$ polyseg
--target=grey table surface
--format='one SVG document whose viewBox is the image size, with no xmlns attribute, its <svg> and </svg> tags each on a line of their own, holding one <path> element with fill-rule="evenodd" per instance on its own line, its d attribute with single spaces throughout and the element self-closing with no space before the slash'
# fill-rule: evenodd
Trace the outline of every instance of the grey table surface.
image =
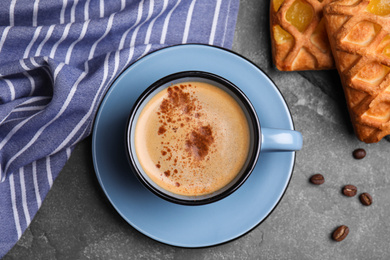
<svg viewBox="0 0 390 260">
<path fill-rule="evenodd" d="M 280 89 L 290 108 L 296 129 L 303 134 L 304 142 L 303 149 L 297 153 L 295 169 L 287 191 L 278 206 L 266 220 L 247 234 L 228 243 L 207 248 L 189 249 L 175 247 L 159 243 L 138 232 L 119 216 L 101 190 L 94 172 L 91 151 L 91 138 L 87 138 L 77 146 L 69 161 L 56 180 L 41 208 L 20 240 L 3 260 L 19 259 L 213 259 L 390 259 L 390 159 L 390 143 L 385 139 L 375 144 L 363 144 L 354 136 L 347 112 L 339 77 L 336 71 L 279 72 L 272 66 L 269 32 L 269 0 L 241 0 L 234 41 L 233 50 L 252 61 L 267 73 Z M 373 195 L 373 204 L 368 207 L 362 206 L 357 196 L 351 198 L 342 195 L 341 190 L 345 184 L 353 184 L 358 187 L 358 193 L 365 191 Z M 348 237 L 343 242 L 333 242 L 331 234 L 338 225 L 347 225 L 351 229 Z M 315 173 L 322 173 L 327 181 L 321 186 L 312 185 L 308 180 Z M 363 160 L 355 160 L 352 156 L 352 151 L 357 148 L 364 148 L 368 154 Z"/>
</svg>

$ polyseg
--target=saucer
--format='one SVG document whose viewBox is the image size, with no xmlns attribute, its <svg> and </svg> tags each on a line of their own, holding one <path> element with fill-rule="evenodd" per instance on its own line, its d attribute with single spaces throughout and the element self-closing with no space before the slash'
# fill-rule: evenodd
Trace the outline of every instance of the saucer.
<svg viewBox="0 0 390 260">
<path fill-rule="evenodd" d="M 182 71 L 199 70 L 220 75 L 240 88 L 250 100 L 255 108 L 262 126 L 270 128 L 280 128 L 294 130 L 292 119 L 288 108 L 280 92 L 271 80 L 253 63 L 231 51 L 212 46 L 196 44 L 189 44 L 163 48 L 142 58 L 123 71 L 111 86 L 100 105 L 94 124 L 92 143 L 93 163 L 98 180 L 105 194 L 118 213 L 133 227 L 150 238 L 169 245 L 192 248 L 210 246 L 224 243 L 241 236 L 253 229 L 269 215 L 281 199 L 291 178 L 295 159 L 295 152 L 262 152 L 255 168 L 248 180 L 236 191 L 228 197 L 217 202 L 201 206 L 190 206 L 180 205 L 165 201 L 146 189 L 132 173 L 126 157 L 124 137 L 128 115 L 138 96 L 152 83 L 168 75 Z"/>
</svg>

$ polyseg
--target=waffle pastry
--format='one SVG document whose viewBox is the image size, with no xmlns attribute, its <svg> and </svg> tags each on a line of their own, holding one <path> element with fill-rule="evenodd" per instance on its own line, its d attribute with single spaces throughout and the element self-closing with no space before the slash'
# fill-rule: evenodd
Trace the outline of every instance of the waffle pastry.
<svg viewBox="0 0 390 260">
<path fill-rule="evenodd" d="M 332 0 L 271 0 L 270 11 L 270 25 L 273 59 L 274 63 L 279 70 L 284 71 L 309 70 L 317 70 L 334 68 L 334 63 L 330 48 L 323 18 L 323 7 Z"/>
<path fill-rule="evenodd" d="M 390 134 L 390 7 L 387 0 L 364 0 L 342 0 L 333 2 L 324 8 L 324 15 L 330 42 L 338 71 L 340 75 L 352 123 L 356 134 L 359 139 L 367 143 L 379 142 L 383 137 Z"/>
</svg>

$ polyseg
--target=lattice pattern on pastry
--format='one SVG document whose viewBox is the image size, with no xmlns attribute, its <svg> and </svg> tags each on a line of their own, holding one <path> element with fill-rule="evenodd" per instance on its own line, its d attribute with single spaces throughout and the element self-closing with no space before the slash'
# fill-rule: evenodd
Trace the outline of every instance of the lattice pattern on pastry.
<svg viewBox="0 0 390 260">
<path fill-rule="evenodd" d="M 329 69 L 334 67 L 334 63 L 329 44 L 325 26 L 323 19 L 323 7 L 333 0 L 326 0 L 322 1 L 316 0 L 271 0 L 271 12 L 270 10 L 272 44 L 274 63 L 279 70 L 287 71 L 300 70 L 310 70 Z"/>
<path fill-rule="evenodd" d="M 324 10 L 330 42 L 343 85 L 344 90 L 353 125 L 356 133 L 359 139 L 368 143 L 377 142 L 390 133 L 390 15 L 384 16 L 377 15 L 368 11 L 369 0 L 356 1 L 346 0 L 332 2 Z"/>
</svg>

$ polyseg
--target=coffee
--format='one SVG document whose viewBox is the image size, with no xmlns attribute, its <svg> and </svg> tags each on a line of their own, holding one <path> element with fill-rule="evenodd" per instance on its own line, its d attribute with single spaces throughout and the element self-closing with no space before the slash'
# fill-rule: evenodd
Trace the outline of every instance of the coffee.
<svg viewBox="0 0 390 260">
<path fill-rule="evenodd" d="M 325 181 L 325 179 L 323 175 L 321 174 L 316 174 L 312 176 L 311 175 L 310 182 L 316 185 L 320 185 L 324 183 Z"/>
<path fill-rule="evenodd" d="M 372 204 L 372 196 L 368 193 L 364 192 L 366 193 L 362 193 L 359 197 L 360 200 L 363 205 L 368 206 Z"/>
<path fill-rule="evenodd" d="M 349 233 L 349 228 L 347 226 L 343 225 L 341 226 L 340 226 L 333 232 L 332 237 L 335 241 L 339 242 L 345 239 Z"/>
<path fill-rule="evenodd" d="M 149 100 L 141 112 L 137 121 L 135 129 L 135 149 L 138 160 L 142 168 L 150 179 L 162 188 L 173 193 L 186 196 L 196 196 L 212 193 L 224 187 L 231 182 L 244 167 L 248 157 L 250 146 L 250 127 L 248 123 L 247 116 L 238 102 L 230 94 L 218 87 L 204 82 L 186 82 L 172 85 L 159 92 Z"/>
<path fill-rule="evenodd" d="M 366 151 L 364 149 L 360 148 L 353 151 L 353 156 L 354 158 L 359 160 L 364 158 L 366 155 Z"/>
<path fill-rule="evenodd" d="M 356 195 L 357 193 L 357 187 L 353 185 L 345 185 L 342 190 L 342 192 L 345 196 L 352 197 Z"/>
</svg>

